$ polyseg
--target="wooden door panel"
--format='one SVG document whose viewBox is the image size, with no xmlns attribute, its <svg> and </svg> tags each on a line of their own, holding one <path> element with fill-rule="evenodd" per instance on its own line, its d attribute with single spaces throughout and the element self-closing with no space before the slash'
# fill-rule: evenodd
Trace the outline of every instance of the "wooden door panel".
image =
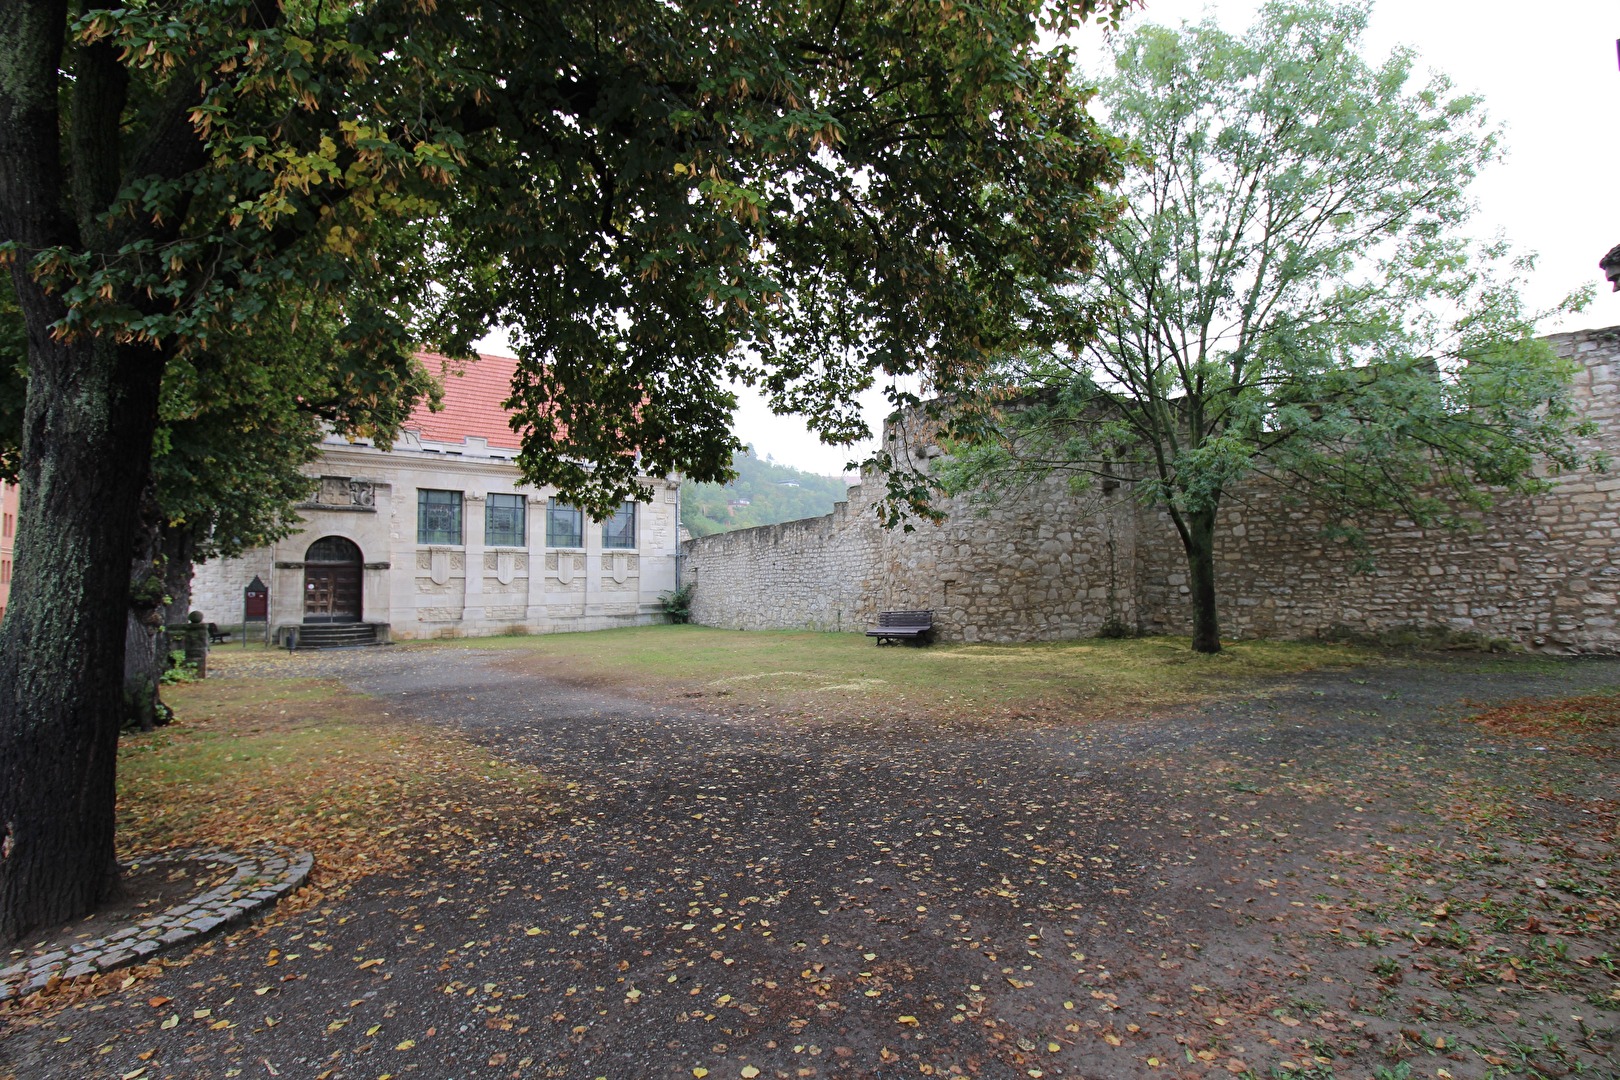
<svg viewBox="0 0 1620 1080">
<path fill-rule="evenodd" d="M 306 621 L 331 622 L 359 621 L 361 616 L 361 573 L 359 567 L 334 565 L 305 565 L 305 597 L 304 616 Z"/>
</svg>

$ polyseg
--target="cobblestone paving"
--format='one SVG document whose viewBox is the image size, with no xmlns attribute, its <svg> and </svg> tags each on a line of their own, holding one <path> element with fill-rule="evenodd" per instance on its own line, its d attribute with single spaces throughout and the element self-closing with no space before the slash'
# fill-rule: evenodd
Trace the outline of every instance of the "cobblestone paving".
<svg viewBox="0 0 1620 1080">
<path fill-rule="evenodd" d="M 205 938 L 240 926 L 286 893 L 303 885 L 313 864 L 309 855 L 266 845 L 241 854 L 212 850 L 175 851 L 144 861 L 144 865 L 189 861 L 197 861 L 235 868 L 229 881 L 98 939 L 42 951 L 0 970 L 0 1002 L 44 989 L 53 981 L 119 969 L 173 950 L 192 947 Z"/>
</svg>

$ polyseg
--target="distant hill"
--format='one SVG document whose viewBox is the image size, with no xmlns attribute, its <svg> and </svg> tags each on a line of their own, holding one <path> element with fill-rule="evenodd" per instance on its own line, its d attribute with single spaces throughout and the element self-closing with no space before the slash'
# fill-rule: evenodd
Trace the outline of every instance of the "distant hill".
<svg viewBox="0 0 1620 1080">
<path fill-rule="evenodd" d="M 831 512 L 835 502 L 845 500 L 848 484 L 843 478 L 821 476 L 758 458 L 751 447 L 732 461 L 739 477 L 727 484 L 683 482 L 681 493 L 681 522 L 694 537 L 823 515 Z"/>
</svg>

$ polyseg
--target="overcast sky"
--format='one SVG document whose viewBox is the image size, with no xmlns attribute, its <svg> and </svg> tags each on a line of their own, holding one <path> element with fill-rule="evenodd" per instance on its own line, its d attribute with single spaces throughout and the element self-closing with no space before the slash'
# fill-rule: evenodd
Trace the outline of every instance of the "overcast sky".
<svg viewBox="0 0 1620 1080">
<path fill-rule="evenodd" d="M 1472 189 L 1480 208 L 1472 230 L 1479 237 L 1501 232 L 1519 248 L 1540 253 L 1528 300 L 1531 307 L 1547 307 L 1582 284 L 1597 283 L 1601 289 L 1590 308 L 1569 320 L 1542 326 L 1545 332 L 1620 324 L 1620 295 L 1608 292 L 1596 262 L 1620 237 L 1620 72 L 1617 68 L 1616 38 L 1620 36 L 1620 4 L 1613 0 L 1560 0 L 1534 5 L 1476 0 L 1384 0 L 1374 8 L 1367 42 L 1374 58 L 1383 58 L 1395 44 L 1411 45 L 1419 53 L 1419 70 L 1443 71 L 1462 90 L 1482 94 L 1489 115 L 1504 127 L 1508 158 L 1481 176 Z M 774 417 L 757 396 L 745 394 L 735 422 L 739 437 L 782 463 L 833 476 L 864 448 L 823 447 L 796 417 Z M 1261 5 L 1255 0 L 1150 0 L 1130 21 L 1175 24 L 1209 14 L 1229 30 L 1241 30 Z M 876 391 L 866 401 L 868 424 L 877 431 L 885 411 Z M 1097 43 L 1081 42 L 1100 64 L 1104 51 L 1099 31 L 1081 31 Z"/>
</svg>

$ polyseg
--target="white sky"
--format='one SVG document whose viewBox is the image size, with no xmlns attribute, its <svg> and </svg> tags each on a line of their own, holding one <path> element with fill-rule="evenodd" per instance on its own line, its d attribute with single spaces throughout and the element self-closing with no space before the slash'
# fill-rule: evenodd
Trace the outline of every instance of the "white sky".
<svg viewBox="0 0 1620 1080">
<path fill-rule="evenodd" d="M 1397 43 L 1417 49 L 1419 70 L 1435 69 L 1449 76 L 1459 90 L 1482 94 L 1489 115 L 1504 127 L 1508 158 L 1481 176 L 1472 189 L 1480 208 L 1472 230 L 1479 237 L 1501 232 L 1519 248 L 1540 253 L 1527 300 L 1532 308 L 1549 307 L 1569 292 L 1591 282 L 1600 286 L 1594 303 L 1579 315 L 1541 327 L 1546 332 L 1620 324 L 1620 294 L 1610 294 L 1596 262 L 1620 237 L 1620 72 L 1617 68 L 1616 38 L 1620 36 L 1620 5 L 1613 0 L 1559 0 L 1532 6 L 1498 0 L 1383 0 L 1374 9 L 1367 39 L 1373 57 L 1381 58 Z M 797 417 L 774 417 L 759 396 L 744 390 L 735 421 L 738 437 L 779 462 L 826 475 L 840 474 L 846 461 L 865 455 L 867 447 L 828 447 L 820 444 Z M 1131 21 L 1174 24 L 1209 14 L 1230 31 L 1243 29 L 1260 5 L 1256 0 L 1149 0 Z M 877 432 L 885 411 L 880 393 L 875 390 L 863 398 L 869 425 Z M 1095 39 L 1097 63 L 1104 56 L 1100 31 L 1081 31 Z"/>
</svg>

